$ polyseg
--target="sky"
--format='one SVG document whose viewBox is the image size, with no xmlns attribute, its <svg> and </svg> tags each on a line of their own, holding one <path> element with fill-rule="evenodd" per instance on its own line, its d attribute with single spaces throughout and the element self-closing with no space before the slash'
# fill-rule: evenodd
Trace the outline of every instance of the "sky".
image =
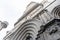
<svg viewBox="0 0 60 40">
<path fill-rule="evenodd" d="M 0 40 L 4 39 L 3 38 L 7 33 L 5 32 L 9 31 L 14 28 L 14 24 L 17 20 L 18 22 L 18 20 L 23 14 L 28 4 L 32 1 L 39 3 L 43 0 L 0 0 L 0 21 L 3 21 L 1 22 L 6 21 L 9 23 L 9 24 L 7 28 L 6 29 L 2 29 L 0 32 Z"/>
</svg>

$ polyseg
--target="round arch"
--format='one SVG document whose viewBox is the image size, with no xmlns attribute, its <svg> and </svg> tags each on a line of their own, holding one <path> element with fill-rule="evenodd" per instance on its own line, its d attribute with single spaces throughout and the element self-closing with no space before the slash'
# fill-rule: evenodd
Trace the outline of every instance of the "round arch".
<svg viewBox="0 0 60 40">
<path fill-rule="evenodd" d="M 31 37 L 36 37 L 37 36 L 38 31 L 40 29 L 40 22 L 37 20 L 34 19 L 34 20 L 29 20 L 25 22 L 22 25 L 21 24 L 17 31 L 17 29 L 15 35 L 12 38 L 11 40 L 13 39 L 13 40 L 17 40 L 17 39 L 20 40 L 21 39 L 22 40 L 23 39 L 23 40 L 27 38 L 27 36 L 25 37 L 25 35 L 27 35 L 28 33 L 30 33 Z M 23 38 L 25 38 L 23 39 Z"/>
<path fill-rule="evenodd" d="M 56 6 L 52 11 L 51 14 L 53 14 L 54 18 L 59 19 L 60 19 L 60 5 Z"/>
</svg>

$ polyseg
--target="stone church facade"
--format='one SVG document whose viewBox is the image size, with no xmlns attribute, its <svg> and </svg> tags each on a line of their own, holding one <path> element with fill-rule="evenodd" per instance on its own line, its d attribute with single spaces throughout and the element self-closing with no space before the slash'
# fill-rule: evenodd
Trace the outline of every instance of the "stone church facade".
<svg viewBox="0 0 60 40">
<path fill-rule="evenodd" d="M 55 0 L 50 3 L 46 2 L 48 1 L 43 1 L 40 3 L 32 2 L 29 4 L 24 12 L 24 15 L 14 24 L 15 28 L 8 32 L 7 35 L 2 39 L 5 40 L 60 40 L 60 0 Z"/>
</svg>

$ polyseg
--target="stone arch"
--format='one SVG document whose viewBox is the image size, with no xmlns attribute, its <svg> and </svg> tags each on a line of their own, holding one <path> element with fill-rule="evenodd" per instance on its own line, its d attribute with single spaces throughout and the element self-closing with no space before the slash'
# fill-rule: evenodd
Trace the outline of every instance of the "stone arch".
<svg viewBox="0 0 60 40">
<path fill-rule="evenodd" d="M 60 19 L 60 5 L 57 6 L 53 9 L 51 13 L 53 14 L 54 18 L 59 19 Z"/>
<path fill-rule="evenodd" d="M 28 36 L 31 36 L 32 38 L 33 39 L 34 36 L 33 36 L 33 33 L 28 33 L 28 32 L 24 35 L 23 40 L 26 40 L 26 39 Z M 29 34 L 29 35 L 28 35 Z M 27 36 L 28 35 L 28 36 Z"/>
<path fill-rule="evenodd" d="M 12 38 L 11 40 L 18 40 L 16 39 L 20 40 L 21 39 L 22 40 L 23 38 L 26 39 L 26 37 L 22 37 L 28 34 L 29 32 L 33 38 L 34 36 L 37 37 L 36 34 L 37 36 L 38 31 L 40 28 L 40 22 L 38 20 L 32 19 L 33 20 L 29 20 L 23 23 L 18 29 L 17 31 L 16 29 L 16 32 Z"/>
</svg>

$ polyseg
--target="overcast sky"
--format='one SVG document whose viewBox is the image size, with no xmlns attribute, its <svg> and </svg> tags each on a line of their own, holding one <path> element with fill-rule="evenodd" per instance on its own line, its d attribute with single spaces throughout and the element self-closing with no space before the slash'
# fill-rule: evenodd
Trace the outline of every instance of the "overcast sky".
<svg viewBox="0 0 60 40">
<path fill-rule="evenodd" d="M 27 5 L 32 1 L 40 3 L 42 0 L 0 0 L 0 21 L 6 21 L 10 24 L 9 25 L 7 28 L 0 31 L 0 40 L 2 40 L 4 36 L 5 36 L 7 31 L 12 30 L 10 29 L 14 28 L 14 24 L 23 14 L 24 10 L 25 10 Z"/>
</svg>

